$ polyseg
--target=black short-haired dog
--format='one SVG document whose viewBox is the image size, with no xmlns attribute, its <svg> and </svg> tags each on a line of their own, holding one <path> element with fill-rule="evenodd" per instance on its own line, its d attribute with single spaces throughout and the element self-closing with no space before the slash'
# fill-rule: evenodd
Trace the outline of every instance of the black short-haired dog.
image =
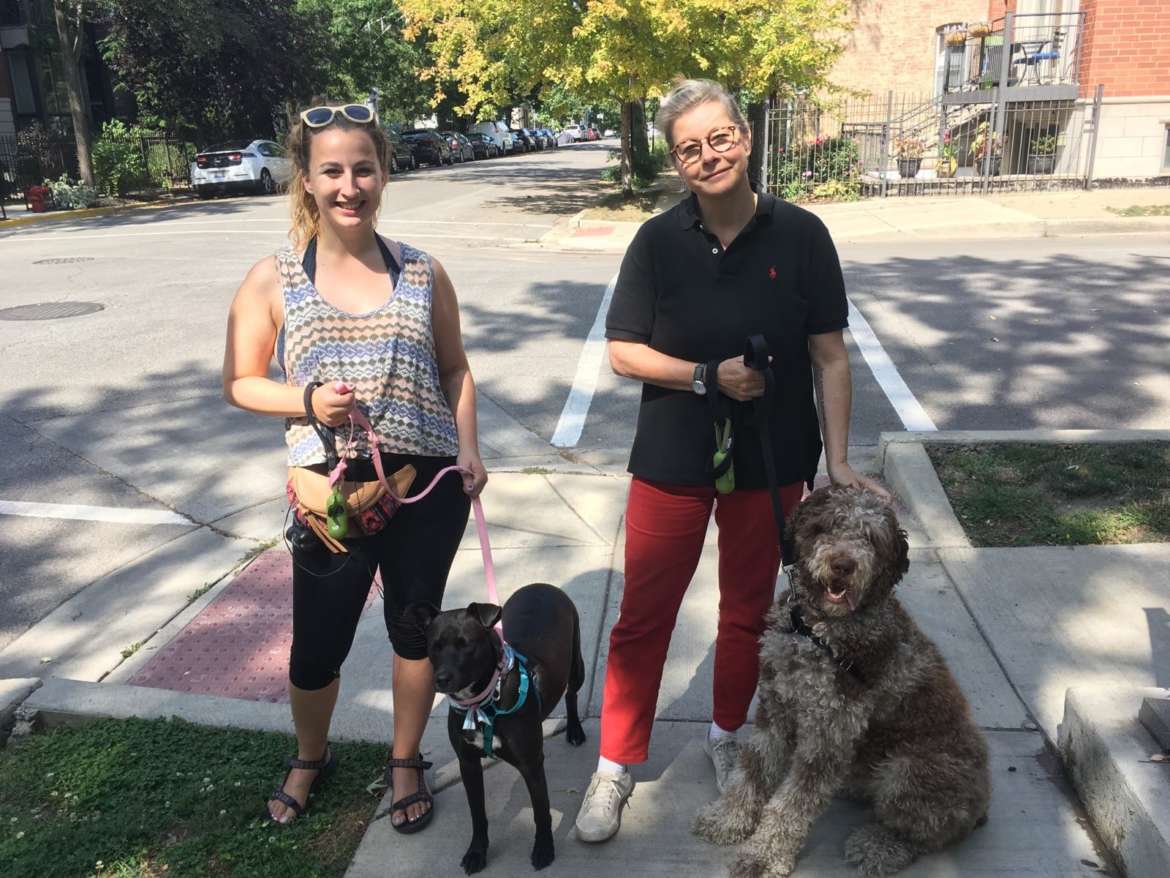
<svg viewBox="0 0 1170 878">
<path fill-rule="evenodd" d="M 481 758 L 492 754 L 515 766 L 523 777 L 531 797 L 536 833 L 531 859 L 533 867 L 541 870 L 555 859 L 547 781 L 544 773 L 543 722 L 564 695 L 567 715 L 566 741 L 577 747 L 586 739 L 578 714 L 577 695 L 585 677 L 577 610 L 568 595 L 552 585 L 536 583 L 519 588 L 501 608 L 493 604 L 471 603 L 467 608 L 442 612 L 428 604 L 414 604 L 406 612 L 426 633 L 428 655 L 434 668 L 436 690 L 449 696 L 452 702 L 448 720 L 448 735 L 459 761 L 460 771 L 472 815 L 473 837 L 461 864 L 468 875 L 482 870 L 487 862 L 488 837 Z M 502 618 L 506 650 L 493 626 Z M 459 707 L 475 701 L 479 706 Z"/>
</svg>

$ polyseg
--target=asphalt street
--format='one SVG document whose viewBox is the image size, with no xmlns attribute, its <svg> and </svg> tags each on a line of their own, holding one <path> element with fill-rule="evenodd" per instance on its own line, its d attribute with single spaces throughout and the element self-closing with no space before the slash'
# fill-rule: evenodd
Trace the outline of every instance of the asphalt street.
<svg viewBox="0 0 1170 878">
<path fill-rule="evenodd" d="M 47 302 L 94 303 L 101 310 L 53 320 L 0 320 L 0 440 L 0 500 L 95 506 L 171 515 L 171 520 L 118 523 L 0 513 L 0 649 L 72 594 L 164 544 L 193 537 L 200 527 L 249 539 L 248 513 L 280 496 L 281 424 L 233 410 L 222 401 L 219 376 L 227 307 L 248 266 L 281 246 L 288 224 L 283 197 L 247 197 L 0 231 L 0 309 Z M 1147 427 L 1166 423 L 1170 410 L 1170 379 L 1165 368 L 1170 321 L 1164 298 L 1166 238 L 1136 236 L 1087 239 L 866 243 L 841 249 L 851 298 L 889 359 L 883 382 L 892 368 L 939 429 L 1050 427 Z M 593 145 L 396 176 L 387 187 L 379 230 L 430 252 L 447 266 L 460 299 L 466 345 L 482 396 L 508 416 L 516 435 L 548 441 L 555 432 L 607 285 L 617 271 L 621 254 L 564 252 L 540 248 L 539 237 L 583 205 L 608 158 L 605 145 Z M 639 388 L 602 367 L 576 452 L 620 462 L 632 436 Z M 856 388 L 851 444 L 875 445 L 881 431 L 904 429 L 903 418 L 850 338 Z"/>
</svg>

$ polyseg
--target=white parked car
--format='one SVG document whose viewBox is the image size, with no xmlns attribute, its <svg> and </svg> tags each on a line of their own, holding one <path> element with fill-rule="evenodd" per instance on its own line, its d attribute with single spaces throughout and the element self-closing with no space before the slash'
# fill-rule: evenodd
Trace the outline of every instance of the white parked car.
<svg viewBox="0 0 1170 878">
<path fill-rule="evenodd" d="M 571 142 L 578 142 L 585 139 L 585 132 L 580 125 L 576 124 L 566 125 L 558 137 L 558 142 L 562 143 Z"/>
<path fill-rule="evenodd" d="M 514 152 L 516 148 L 514 134 L 500 121 L 483 121 L 476 123 L 470 127 L 469 131 L 488 135 L 495 139 L 504 155 Z"/>
<path fill-rule="evenodd" d="M 208 197 L 213 194 L 231 189 L 245 189 L 271 195 L 288 183 L 292 174 L 292 163 L 283 147 L 273 141 L 257 139 L 249 141 L 238 140 L 217 144 L 198 153 L 190 168 L 192 186 L 199 197 Z"/>
</svg>

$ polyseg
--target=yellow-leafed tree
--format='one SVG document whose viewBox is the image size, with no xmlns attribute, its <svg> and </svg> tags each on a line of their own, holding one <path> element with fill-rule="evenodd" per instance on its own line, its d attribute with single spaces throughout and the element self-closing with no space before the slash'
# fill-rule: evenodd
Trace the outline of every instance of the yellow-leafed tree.
<svg viewBox="0 0 1170 878">
<path fill-rule="evenodd" d="M 621 166 L 623 189 L 632 189 L 633 147 L 631 124 L 635 104 L 664 92 L 675 76 L 714 78 L 753 101 L 770 94 L 821 87 L 839 51 L 847 26 L 848 0 L 399 0 L 409 33 L 426 33 L 434 63 L 422 74 L 434 83 L 436 101 L 443 99 L 442 83 L 455 82 L 468 99 L 458 110 L 469 115 L 489 116 L 521 96 L 559 85 L 594 101 L 620 101 L 622 124 Z"/>
</svg>

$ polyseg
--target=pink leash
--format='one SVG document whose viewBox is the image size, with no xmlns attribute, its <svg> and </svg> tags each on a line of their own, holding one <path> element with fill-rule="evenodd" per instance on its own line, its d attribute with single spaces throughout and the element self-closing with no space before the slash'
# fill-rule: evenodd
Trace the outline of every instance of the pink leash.
<svg viewBox="0 0 1170 878">
<path fill-rule="evenodd" d="M 425 489 L 413 497 L 397 497 L 386 478 L 379 452 L 379 439 L 367 417 L 356 406 L 349 414 L 350 421 L 365 431 L 378 480 L 396 501 L 403 504 L 412 504 L 421 501 L 432 491 L 443 476 L 453 472 L 468 473 L 466 469 L 454 465 L 443 468 L 434 477 Z M 473 497 L 471 503 L 474 514 L 488 590 L 489 603 L 500 605 L 486 521 L 479 497 Z M 335 484 L 345 472 L 347 462 L 343 457 L 330 475 L 330 485 Z M 502 644 L 503 640 L 502 621 L 497 621 L 495 627 Z"/>
</svg>

